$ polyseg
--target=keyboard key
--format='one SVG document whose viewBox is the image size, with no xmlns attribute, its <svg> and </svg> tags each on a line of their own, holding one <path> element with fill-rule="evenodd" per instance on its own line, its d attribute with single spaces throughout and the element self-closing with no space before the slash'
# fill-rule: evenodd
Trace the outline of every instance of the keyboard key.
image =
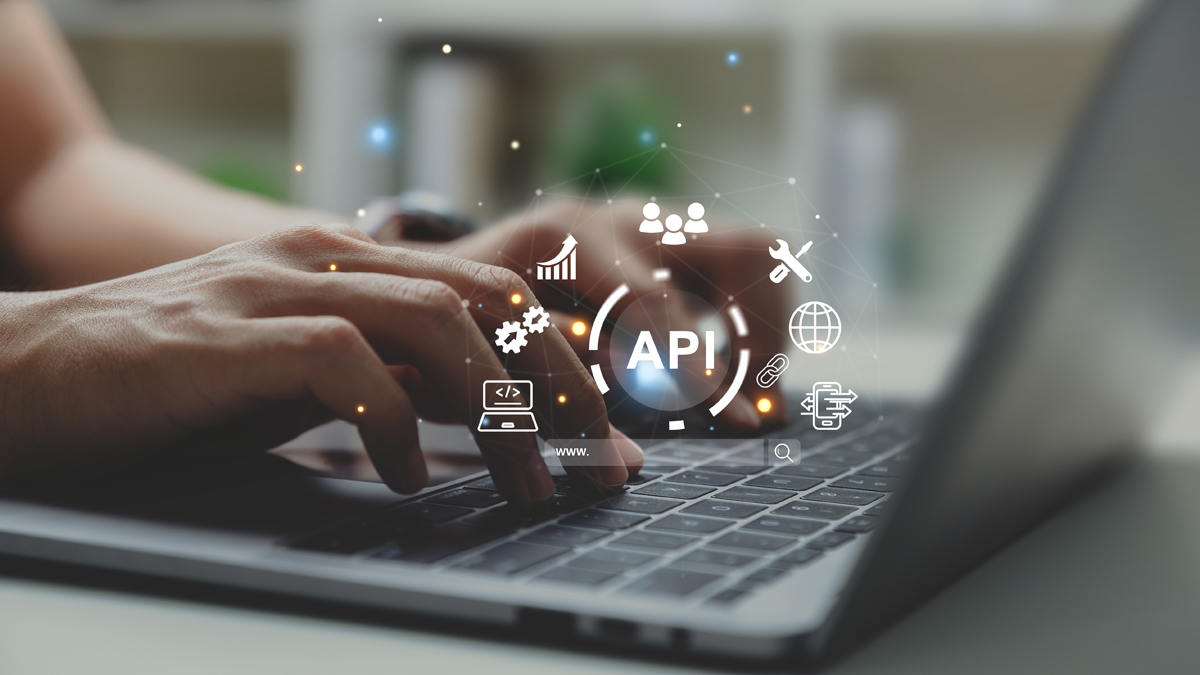
<svg viewBox="0 0 1200 675">
<path fill-rule="evenodd" d="M 635 475 L 629 476 L 626 482 L 627 485 L 639 485 L 657 478 L 662 474 L 653 473 L 642 471 Z"/>
<path fill-rule="evenodd" d="M 302 550 L 344 554 L 349 555 L 388 543 L 392 538 L 392 532 L 381 529 L 376 524 L 371 527 L 363 526 L 361 529 L 353 526 L 347 527 L 334 532 L 329 532 L 306 538 L 293 544 L 293 548 Z"/>
<path fill-rule="evenodd" d="M 802 499 L 807 500 L 860 506 L 868 504 L 881 498 L 882 494 L 875 492 L 870 492 L 841 488 L 827 488 L 818 489 L 803 496 Z"/>
<path fill-rule="evenodd" d="M 393 514 L 397 522 L 404 523 L 439 524 L 473 513 L 471 509 L 452 506 L 422 503 L 406 505 L 395 510 Z"/>
<path fill-rule="evenodd" d="M 770 563 L 771 567 L 786 569 L 802 565 L 812 561 L 822 555 L 821 551 L 801 548 L 790 552 Z"/>
<path fill-rule="evenodd" d="M 683 501 L 625 494 L 613 498 L 599 504 L 598 508 L 602 509 L 649 514 L 656 514 L 664 512 L 685 503 Z"/>
<path fill-rule="evenodd" d="M 890 500 L 889 501 L 885 501 L 878 504 L 864 512 L 864 515 L 875 516 L 884 516 L 891 512 L 894 502 Z"/>
<path fill-rule="evenodd" d="M 757 557 L 746 555 L 701 549 L 692 552 L 677 560 L 676 563 L 687 563 L 720 566 L 725 567 L 740 567 L 759 559 Z"/>
<path fill-rule="evenodd" d="M 842 532 L 832 531 L 823 534 L 806 543 L 804 547 L 816 550 L 826 550 L 835 548 L 855 538 L 853 534 L 846 533 Z"/>
<path fill-rule="evenodd" d="M 786 574 L 786 570 L 778 568 L 772 568 L 768 567 L 759 570 L 744 578 L 741 583 L 759 584 L 769 582 L 777 578 Z"/>
<path fill-rule="evenodd" d="M 773 471 L 771 474 L 789 476 L 801 476 L 815 478 L 828 478 L 839 475 L 847 471 L 848 467 L 817 464 L 805 462 L 791 466 L 782 467 Z"/>
<path fill-rule="evenodd" d="M 474 508 L 481 508 L 495 505 L 505 500 L 501 495 L 495 492 L 490 492 L 479 490 L 453 489 L 423 500 L 422 502 Z"/>
<path fill-rule="evenodd" d="M 747 529 L 796 536 L 801 536 L 810 534 L 826 526 L 826 522 L 787 517 L 771 516 L 764 516 L 743 527 Z"/>
<path fill-rule="evenodd" d="M 879 519 L 875 517 L 862 515 L 856 516 L 836 526 L 836 530 L 841 532 L 856 533 L 864 533 L 872 530 L 878 525 Z"/>
<path fill-rule="evenodd" d="M 696 534 L 705 534 L 717 531 L 731 525 L 730 521 L 717 519 L 678 515 L 672 515 L 653 522 L 646 526 L 647 529 L 675 531 Z"/>
<path fill-rule="evenodd" d="M 605 547 L 595 549 L 569 561 L 565 564 L 572 567 L 578 567 L 608 572 L 621 572 L 625 570 L 640 566 L 660 557 L 654 554 Z"/>
<path fill-rule="evenodd" d="M 699 468 L 703 470 L 729 474 L 744 475 L 751 475 L 763 472 L 769 468 L 761 462 L 757 464 L 734 460 L 718 460 L 700 466 Z"/>
<path fill-rule="evenodd" d="M 560 521 L 565 525 L 582 526 L 612 530 L 628 528 L 648 520 L 647 516 L 590 509 Z"/>
<path fill-rule="evenodd" d="M 572 583 L 593 586 L 598 585 L 615 577 L 618 573 L 600 571 L 582 568 L 560 566 L 552 569 L 536 577 L 537 579 Z"/>
<path fill-rule="evenodd" d="M 489 572 L 500 574 L 514 574 L 528 568 L 567 553 L 568 549 L 543 545 L 518 542 L 509 542 L 469 558 L 454 566 L 458 568 Z"/>
<path fill-rule="evenodd" d="M 725 486 L 733 483 L 741 478 L 735 475 L 698 471 L 686 471 L 666 478 L 665 481 L 680 483 L 713 486 Z"/>
<path fill-rule="evenodd" d="M 776 504 L 795 496 L 796 492 L 787 491 L 764 488 L 736 486 L 723 491 L 713 496 L 717 499 L 764 504 Z"/>
<path fill-rule="evenodd" d="M 592 500 L 587 500 L 582 497 L 575 494 L 560 494 L 556 493 L 548 500 L 539 506 L 556 515 L 563 515 L 576 512 L 590 504 Z"/>
<path fill-rule="evenodd" d="M 491 477 L 486 477 L 467 484 L 462 487 L 465 489 L 480 490 L 490 492 L 496 492 L 498 489 Z"/>
<path fill-rule="evenodd" d="M 737 588 L 729 588 L 721 591 L 708 600 L 712 603 L 727 604 L 745 597 L 749 595 L 748 591 Z"/>
<path fill-rule="evenodd" d="M 890 492 L 894 490 L 898 487 L 898 479 L 889 477 L 878 477 L 855 475 L 851 475 L 843 478 L 831 484 L 832 486 L 866 490 L 880 492 Z"/>
<path fill-rule="evenodd" d="M 549 525 L 534 531 L 518 540 L 524 542 L 541 543 L 571 548 L 583 545 L 609 535 L 607 532 L 601 530 L 569 527 L 558 525 Z"/>
<path fill-rule="evenodd" d="M 658 569 L 626 586 L 624 590 L 633 592 L 669 595 L 682 597 L 691 593 L 703 586 L 723 577 L 722 575 L 671 569 Z"/>
<path fill-rule="evenodd" d="M 431 530 L 412 539 L 391 544 L 373 557 L 381 559 L 420 563 L 430 563 L 470 549 L 510 534 L 506 531 L 462 522 L 458 522 Z"/>
<path fill-rule="evenodd" d="M 743 486 L 772 488 L 796 491 L 803 491 L 819 485 L 822 481 L 820 479 L 772 474 L 757 477 L 742 484 Z"/>
<path fill-rule="evenodd" d="M 642 530 L 630 533 L 611 542 L 611 547 L 616 545 L 665 550 L 677 549 L 690 543 L 696 541 L 695 537 L 682 536 L 674 534 L 660 533 Z"/>
<path fill-rule="evenodd" d="M 711 545 L 734 548 L 747 549 L 757 551 L 775 551 L 795 542 L 795 540 L 763 534 L 742 530 L 726 534 L 713 541 Z"/>
<path fill-rule="evenodd" d="M 746 504 L 723 502 L 709 499 L 692 504 L 681 510 L 681 513 L 710 516 L 714 517 L 736 519 L 747 517 L 763 510 L 764 507 Z"/>
<path fill-rule="evenodd" d="M 888 476 L 897 477 L 906 475 L 907 470 L 910 464 L 905 462 L 899 462 L 892 460 L 886 460 L 861 470 L 859 473 L 863 475 L 874 476 Z"/>
<path fill-rule="evenodd" d="M 510 504 L 504 504 L 482 512 L 477 512 L 471 516 L 464 518 L 463 522 L 497 528 L 521 529 L 534 526 L 556 517 L 556 515 L 546 508 L 534 507 L 520 507 Z"/>
<path fill-rule="evenodd" d="M 798 516 L 823 519 L 824 520 L 837 520 L 853 512 L 855 508 L 835 505 L 800 501 L 794 501 L 773 510 L 771 514 L 790 516 Z"/>
<path fill-rule="evenodd" d="M 714 491 L 716 488 L 704 486 L 659 482 L 644 487 L 634 491 L 633 494 L 654 496 L 681 499 L 693 499 Z"/>
</svg>

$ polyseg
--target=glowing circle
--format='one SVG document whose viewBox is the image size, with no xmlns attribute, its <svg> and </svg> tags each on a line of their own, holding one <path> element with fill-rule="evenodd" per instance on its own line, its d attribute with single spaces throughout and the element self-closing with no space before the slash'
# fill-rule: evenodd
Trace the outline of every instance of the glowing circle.
<svg viewBox="0 0 1200 675">
<path fill-rule="evenodd" d="M 447 54 L 451 53 L 452 49 L 451 45 L 447 44 L 443 44 L 442 49 L 443 53 Z"/>
<path fill-rule="evenodd" d="M 582 321 L 576 321 L 572 324 L 571 331 L 575 336 L 581 336 L 585 334 L 587 330 L 587 325 Z"/>
<path fill-rule="evenodd" d="M 515 139 L 510 142 L 510 148 L 515 151 L 519 149 L 520 147 L 520 141 Z"/>
<path fill-rule="evenodd" d="M 766 414 L 770 411 L 772 407 L 772 403 L 768 398 L 762 398 L 757 401 L 756 407 L 760 413 Z"/>
<path fill-rule="evenodd" d="M 521 303 L 523 299 L 522 295 L 518 293 L 513 293 L 510 298 L 511 304 L 517 305 Z"/>
</svg>

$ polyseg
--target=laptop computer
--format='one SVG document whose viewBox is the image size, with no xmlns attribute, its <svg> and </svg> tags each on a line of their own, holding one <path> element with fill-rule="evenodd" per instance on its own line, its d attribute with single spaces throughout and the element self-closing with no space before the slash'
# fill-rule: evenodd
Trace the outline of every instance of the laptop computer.
<svg viewBox="0 0 1200 675">
<path fill-rule="evenodd" d="M 532 412 L 533 400 L 533 384 L 531 380 L 486 380 L 483 385 L 483 405 L 485 411 L 481 417 L 477 429 L 481 432 L 536 432 L 539 428 Z"/>
<path fill-rule="evenodd" d="M 1200 4 L 1174 0 L 1147 7 L 1124 43 L 978 326 L 956 374 L 929 408 L 889 411 L 882 422 L 847 419 L 841 430 L 814 432 L 808 419 L 771 435 L 799 439 L 806 449 L 800 463 L 771 461 L 761 438 L 713 442 L 679 438 L 648 446 L 647 468 L 622 494 L 597 496 L 562 478 L 560 494 L 547 508 L 524 512 L 505 505 L 484 473 L 401 498 L 379 485 L 318 477 L 265 455 L 236 468 L 210 462 L 156 467 L 103 484 L 32 492 L 8 490 L 0 501 L 0 553 L 492 625 L 573 641 L 635 645 L 668 653 L 808 665 L 846 652 L 949 584 L 1135 454 L 1161 401 L 1172 393 L 1182 363 L 1196 354 L 1200 327 L 1200 188 L 1199 88 L 1193 74 L 1200 66 Z"/>
</svg>

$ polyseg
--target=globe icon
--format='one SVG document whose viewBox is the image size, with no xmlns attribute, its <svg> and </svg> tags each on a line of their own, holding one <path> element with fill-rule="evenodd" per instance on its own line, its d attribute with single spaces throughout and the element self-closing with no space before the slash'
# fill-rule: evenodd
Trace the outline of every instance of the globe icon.
<svg viewBox="0 0 1200 675">
<path fill-rule="evenodd" d="M 797 308 L 790 318 L 789 333 L 794 344 L 806 353 L 819 354 L 827 351 L 833 347 L 839 339 L 841 330 L 840 318 L 832 307 L 820 301 L 810 301 Z"/>
</svg>

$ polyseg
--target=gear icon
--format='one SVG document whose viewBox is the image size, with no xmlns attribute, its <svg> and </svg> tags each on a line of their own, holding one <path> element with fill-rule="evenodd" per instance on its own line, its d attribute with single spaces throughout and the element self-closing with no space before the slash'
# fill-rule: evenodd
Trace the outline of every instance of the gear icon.
<svg viewBox="0 0 1200 675">
<path fill-rule="evenodd" d="M 524 322 L 524 328 L 533 333 L 541 333 L 550 325 L 548 313 L 540 306 L 532 306 L 523 314 Z"/>
<path fill-rule="evenodd" d="M 527 332 L 519 323 L 512 321 L 504 321 L 502 327 L 495 330 L 497 337 L 495 344 L 503 349 L 503 353 L 519 353 L 522 347 L 528 344 L 526 338 Z"/>
</svg>

